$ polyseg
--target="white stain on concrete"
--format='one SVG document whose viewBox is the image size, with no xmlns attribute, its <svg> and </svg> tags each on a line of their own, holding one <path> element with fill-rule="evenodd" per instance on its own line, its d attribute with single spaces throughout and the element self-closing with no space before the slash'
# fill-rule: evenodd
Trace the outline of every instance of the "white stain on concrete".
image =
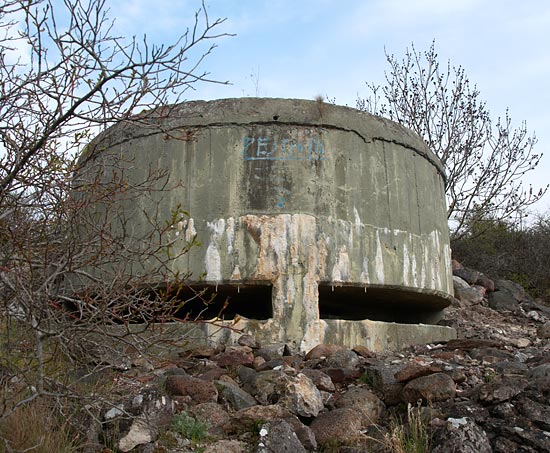
<svg viewBox="0 0 550 453">
<path fill-rule="evenodd" d="M 206 277 L 205 276 L 206 281 L 217 282 L 222 281 L 222 266 L 221 257 L 219 249 L 219 242 L 223 235 L 225 228 L 225 219 L 218 219 L 217 221 L 211 222 L 207 222 L 207 227 L 211 231 L 209 244 L 206 251 L 205 259 Z"/>
<path fill-rule="evenodd" d="M 361 271 L 360 281 L 363 283 L 370 283 L 369 270 L 369 260 L 367 256 L 364 256 L 363 258 L 362 273 Z"/>
<path fill-rule="evenodd" d="M 229 217 L 227 220 L 226 225 L 226 232 L 227 252 L 229 256 L 233 252 L 233 248 L 235 237 L 235 221 L 233 217 Z"/>
<path fill-rule="evenodd" d="M 376 251 L 374 261 L 375 266 L 376 284 L 384 284 L 385 280 L 384 263 L 382 247 L 380 237 L 379 231 L 376 229 Z"/>
<path fill-rule="evenodd" d="M 350 261 L 347 248 L 344 244 L 340 249 L 335 263 L 332 270 L 331 277 L 332 282 L 346 282 L 350 280 Z"/>
<path fill-rule="evenodd" d="M 185 240 L 188 242 L 192 241 L 193 239 L 197 234 L 194 224 L 194 220 L 193 218 L 189 218 L 187 222 L 185 233 Z"/>
</svg>

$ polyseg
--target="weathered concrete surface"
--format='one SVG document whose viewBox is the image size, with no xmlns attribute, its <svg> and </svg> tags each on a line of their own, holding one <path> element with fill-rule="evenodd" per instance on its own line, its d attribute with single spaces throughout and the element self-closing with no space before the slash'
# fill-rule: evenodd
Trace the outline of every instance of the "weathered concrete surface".
<svg viewBox="0 0 550 453">
<path fill-rule="evenodd" d="M 143 237 L 150 226 L 148 211 L 154 211 L 158 217 L 168 219 L 176 206 L 183 206 L 191 216 L 170 233 L 183 243 L 196 235 L 203 244 L 172 263 L 173 270 L 191 271 L 196 279 L 213 284 L 272 284 L 272 320 L 255 327 L 273 340 L 291 341 L 304 351 L 327 338 L 346 345 L 359 336 L 367 322 L 357 322 L 357 328 L 349 329 L 348 322 L 319 319 L 319 284 L 357 288 L 352 299 L 330 300 L 327 306 L 357 303 L 384 309 L 389 300 L 400 314 L 410 312 L 412 321 L 433 322 L 448 303 L 453 292 L 442 167 L 439 161 L 415 134 L 393 122 L 351 109 L 312 101 L 246 98 L 204 102 L 194 102 L 158 109 L 158 119 L 143 127 L 117 125 L 98 137 L 90 147 L 96 160 L 121 168 L 120 157 L 130 184 L 145 180 L 153 169 L 168 170 L 170 191 L 146 192 L 140 201 L 122 204 L 125 217 L 132 222 L 127 234 Z M 385 291 L 385 298 L 369 298 L 369 288 Z M 453 335 L 440 326 L 431 332 L 446 338 Z M 139 272 L 147 273 L 151 266 L 142 261 Z M 382 337 L 392 328 L 378 328 Z M 336 341 L 340 331 L 348 340 Z M 371 340 L 388 346 L 393 341 Z"/>
</svg>

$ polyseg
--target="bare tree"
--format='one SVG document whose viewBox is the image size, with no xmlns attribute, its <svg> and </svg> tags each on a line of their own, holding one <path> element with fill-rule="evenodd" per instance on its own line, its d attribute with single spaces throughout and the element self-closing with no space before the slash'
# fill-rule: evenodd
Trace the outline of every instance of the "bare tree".
<svg viewBox="0 0 550 453">
<path fill-rule="evenodd" d="M 371 94 L 366 98 L 357 98 L 357 108 L 387 117 L 410 128 L 420 135 L 441 160 L 446 170 L 446 190 L 451 233 L 454 239 L 466 234 L 468 225 L 472 225 L 473 214 L 498 220 L 524 216 L 526 209 L 544 195 L 546 187 L 534 192 L 531 186 L 526 190 L 522 185 L 522 178 L 528 172 L 536 168 L 543 154 L 534 154 L 536 137 L 529 135 L 525 123 L 515 129 L 507 110 L 504 118 L 493 120 L 476 86 L 471 84 L 463 68 L 451 66 L 449 61 L 445 67 L 440 66 L 434 42 L 427 52 L 417 52 L 413 45 L 400 62 L 394 55 L 385 54 L 391 69 L 386 74 L 386 83 L 383 87 L 367 83 Z"/>
<path fill-rule="evenodd" d="M 126 237 L 128 223 L 119 202 L 152 197 L 175 184 L 163 168 L 150 168 L 144 180 L 132 185 L 128 176 L 133 164 L 120 156 L 103 154 L 90 147 L 79 158 L 77 154 L 94 134 L 116 122 L 159 128 L 153 117 L 169 114 L 169 108 L 154 107 L 181 102 L 186 91 L 200 82 L 216 82 L 199 68 L 215 46 L 212 41 L 227 35 L 217 31 L 224 20 L 209 18 L 204 3 L 194 15 L 192 26 L 174 43 L 167 45 L 150 44 L 146 37 L 126 39 L 117 36 L 105 0 L 11 0 L 0 6 L 0 419 L 39 397 L 71 394 L 75 381 L 59 363 L 58 349 L 66 352 L 64 360 L 77 361 L 80 353 L 95 357 L 97 365 L 114 365 L 107 358 L 112 348 L 105 337 L 130 345 L 138 355 L 156 339 L 153 323 L 170 321 L 184 303 L 178 295 L 186 276 L 172 272 L 168 263 L 194 245 L 194 240 L 178 234 L 188 215 L 181 206 L 173 206 L 168 220 L 153 210 L 147 213 L 151 223 L 149 231 L 140 237 Z M 151 256 L 157 264 L 145 274 L 138 269 Z M 135 339 L 147 330 L 147 345 Z M 130 323 L 141 320 L 139 330 Z"/>
</svg>

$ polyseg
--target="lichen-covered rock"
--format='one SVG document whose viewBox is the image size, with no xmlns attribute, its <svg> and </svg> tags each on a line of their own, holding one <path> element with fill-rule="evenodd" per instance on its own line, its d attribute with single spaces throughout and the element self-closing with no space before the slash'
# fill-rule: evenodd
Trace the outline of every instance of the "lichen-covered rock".
<svg viewBox="0 0 550 453">
<path fill-rule="evenodd" d="M 480 427 L 471 420 L 467 418 L 455 419 L 449 418 L 446 426 L 437 430 L 434 435 L 434 441 L 435 446 L 431 453 L 492 453 L 492 447 L 486 434 L 481 427 Z"/>
<path fill-rule="evenodd" d="M 104 416 L 106 424 L 105 429 L 112 438 L 116 439 L 116 444 L 121 451 L 127 452 L 139 445 L 150 443 L 156 439 L 160 430 L 168 425 L 173 415 L 173 408 L 172 401 L 166 396 L 154 389 L 146 389 L 124 402 L 120 403 L 117 407 L 110 409 Z"/>
<path fill-rule="evenodd" d="M 253 406 L 258 404 L 254 397 L 249 394 L 243 390 L 237 385 L 233 383 L 220 380 L 216 380 L 215 384 L 224 400 L 228 402 L 235 410 L 238 410 Z"/>
<path fill-rule="evenodd" d="M 361 430 L 361 417 L 357 417 L 357 411 L 352 408 L 341 408 L 322 413 L 311 423 L 310 427 L 315 434 L 317 442 L 320 446 L 345 444 L 353 442 L 361 437 L 360 428 Z"/>
<path fill-rule="evenodd" d="M 385 408 L 383 402 L 370 390 L 366 388 L 355 387 L 350 389 L 339 398 L 336 400 L 335 405 L 338 408 L 350 408 L 355 410 L 361 414 L 362 418 L 361 422 L 362 426 L 366 426 L 377 423 Z"/>
<path fill-rule="evenodd" d="M 305 453 L 306 450 L 300 441 L 292 426 L 284 420 L 275 420 L 264 423 L 260 426 L 257 453 Z"/>
<path fill-rule="evenodd" d="M 305 375 L 301 373 L 296 376 L 291 377 L 285 387 L 280 391 L 281 395 L 279 402 L 293 413 L 300 416 L 307 417 L 316 417 L 324 407 L 323 399 L 319 391 L 313 382 Z"/>
</svg>

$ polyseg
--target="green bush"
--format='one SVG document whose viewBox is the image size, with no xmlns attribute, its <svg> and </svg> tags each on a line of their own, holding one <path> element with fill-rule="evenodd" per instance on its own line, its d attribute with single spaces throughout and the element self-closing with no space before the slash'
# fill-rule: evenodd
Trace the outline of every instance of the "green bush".
<svg viewBox="0 0 550 453">
<path fill-rule="evenodd" d="M 193 417 L 183 412 L 174 417 L 171 428 L 183 437 L 195 442 L 200 442 L 206 439 L 209 426 L 205 423 L 200 421 Z"/>
<path fill-rule="evenodd" d="M 537 218 L 532 224 L 522 225 L 477 216 L 471 227 L 471 233 L 460 239 L 451 242 L 453 257 L 464 265 L 482 272 L 494 279 L 509 279 L 523 286 L 532 297 L 540 298 L 546 303 L 550 303 L 550 212 Z"/>
</svg>

